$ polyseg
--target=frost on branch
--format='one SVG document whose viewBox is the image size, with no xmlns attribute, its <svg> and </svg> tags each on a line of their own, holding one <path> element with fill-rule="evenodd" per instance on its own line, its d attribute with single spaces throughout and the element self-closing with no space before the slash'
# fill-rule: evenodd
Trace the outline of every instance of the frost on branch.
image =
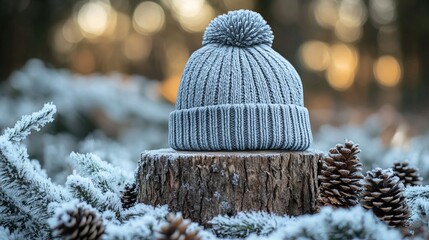
<svg viewBox="0 0 429 240">
<path fill-rule="evenodd" d="M 47 103 L 41 110 L 30 115 L 26 115 L 22 117 L 20 121 L 17 122 L 13 128 L 7 128 L 4 132 L 4 137 L 8 140 L 13 143 L 17 143 L 21 141 L 31 134 L 31 130 L 35 130 L 38 131 L 44 126 L 48 123 L 52 122 L 54 120 L 53 116 L 56 112 L 56 106 L 51 103 Z"/>
<path fill-rule="evenodd" d="M 127 220 L 147 215 L 151 215 L 152 216 L 156 219 L 158 220 L 165 219 L 168 213 L 168 206 L 166 205 L 155 207 L 148 205 L 140 203 L 138 203 L 132 207 L 121 212 L 121 217 L 123 220 Z"/>
<path fill-rule="evenodd" d="M 287 216 L 280 216 L 263 212 L 239 212 L 235 217 L 219 216 L 214 218 L 209 222 L 212 226 L 214 231 L 218 236 L 222 237 L 241 238 L 246 237 L 253 233 L 262 235 L 266 235 L 270 233 L 279 227 L 283 227 L 293 220 Z"/>
<path fill-rule="evenodd" d="M 404 195 L 406 197 L 408 201 L 412 201 L 418 198 L 424 198 L 428 200 L 429 200 L 429 185 L 425 185 L 427 186 L 414 186 L 405 188 Z"/>
<path fill-rule="evenodd" d="M 320 240 L 337 239 L 365 239 L 382 240 L 386 239 L 393 240 L 399 240 L 403 238 L 397 230 L 387 228 L 389 227 L 378 220 L 371 212 L 367 211 L 362 208 L 357 206 L 350 209 L 339 209 L 335 210 L 329 207 L 322 208 L 321 213 L 314 215 L 306 215 L 298 217 L 293 221 L 289 221 L 285 227 L 280 228 L 270 235 L 267 239 L 316 239 Z M 249 239 L 260 239 L 257 237 L 252 237 Z"/>
<path fill-rule="evenodd" d="M 404 194 L 410 207 L 411 211 L 410 223 L 415 225 L 416 224 L 425 224 L 429 229 L 429 186 L 415 186 L 406 188 Z"/>
<path fill-rule="evenodd" d="M 0 136 L 0 200 L 1 214 L 15 213 L 15 222 L 9 223 L 9 227 L 23 233 L 28 237 L 34 238 L 37 237 L 41 238 L 46 237 L 49 233 L 46 220 L 49 216 L 47 209 L 49 203 L 66 201 L 71 199 L 70 194 L 66 192 L 63 187 L 53 184 L 40 169 L 29 160 L 26 150 L 23 146 L 15 144 L 27 137 L 32 129 L 40 129 L 41 126 L 52 120 L 52 115 L 55 111 L 55 105 L 47 104 L 41 111 L 30 116 L 24 117 L 18 122 L 14 128 L 6 130 L 4 135 Z M 37 229 L 37 231 L 32 231 L 32 229 Z"/>
<path fill-rule="evenodd" d="M 104 192 L 101 189 L 94 185 L 91 179 L 83 177 L 74 173 L 67 178 L 66 186 L 68 190 L 72 193 L 74 197 L 89 204 L 93 207 L 101 211 L 110 210 L 115 212 L 116 216 L 120 215 L 121 208 L 121 204 L 120 199 L 118 195 L 110 191 Z"/>
<path fill-rule="evenodd" d="M 14 240 L 18 240 L 25 239 L 25 236 L 19 233 L 11 232 L 7 229 L 3 227 L 0 226 L 0 239 Z"/>
<path fill-rule="evenodd" d="M 133 239 L 148 240 L 155 239 L 155 228 L 160 222 L 150 215 L 147 215 L 142 217 L 132 219 L 122 224 L 123 225 L 109 224 L 107 225 L 103 239 L 108 240 L 135 240 Z"/>
<path fill-rule="evenodd" d="M 108 191 L 119 194 L 122 189 L 123 185 L 127 182 L 131 181 L 133 175 L 125 172 L 119 168 L 115 167 L 108 163 L 100 159 L 97 155 L 89 153 L 90 154 L 81 154 L 72 152 L 70 156 L 74 164 L 76 170 L 81 176 L 89 178 L 94 184 L 104 192 Z"/>
</svg>

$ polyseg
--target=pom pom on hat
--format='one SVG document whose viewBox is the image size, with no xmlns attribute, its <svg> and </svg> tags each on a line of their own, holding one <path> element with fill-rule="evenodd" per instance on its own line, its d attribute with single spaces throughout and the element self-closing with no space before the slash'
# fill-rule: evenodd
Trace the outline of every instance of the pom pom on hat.
<svg viewBox="0 0 429 240">
<path fill-rule="evenodd" d="M 270 27 L 260 14 L 249 10 L 239 10 L 237 11 L 232 11 L 226 14 L 221 15 L 211 21 L 204 34 L 203 41 L 203 45 L 215 43 L 240 47 L 248 47 L 261 44 L 265 44 L 271 47 L 273 40 L 273 34 Z"/>
</svg>

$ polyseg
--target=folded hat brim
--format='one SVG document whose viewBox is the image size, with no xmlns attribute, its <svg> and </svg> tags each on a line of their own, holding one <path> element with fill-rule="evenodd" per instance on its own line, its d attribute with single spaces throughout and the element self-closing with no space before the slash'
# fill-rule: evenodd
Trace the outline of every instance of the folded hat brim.
<svg viewBox="0 0 429 240">
<path fill-rule="evenodd" d="M 312 137 L 308 111 L 305 107 L 295 105 L 271 104 L 227 104 L 223 105 L 216 105 L 178 110 L 173 111 L 170 115 L 169 122 L 169 143 L 172 148 L 178 150 L 209 151 L 232 150 L 293 150 L 295 151 L 308 149 L 312 142 Z"/>
</svg>

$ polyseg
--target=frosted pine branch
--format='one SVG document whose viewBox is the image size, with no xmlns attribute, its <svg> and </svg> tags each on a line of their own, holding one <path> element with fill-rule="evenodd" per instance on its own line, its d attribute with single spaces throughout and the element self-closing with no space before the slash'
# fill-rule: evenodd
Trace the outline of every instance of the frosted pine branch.
<svg viewBox="0 0 429 240">
<path fill-rule="evenodd" d="M 277 239 L 316 239 L 320 240 L 339 239 L 367 239 L 382 240 L 387 239 L 394 240 L 398 240 L 402 239 L 402 235 L 397 230 L 389 228 L 387 225 L 381 222 L 374 216 L 372 212 L 364 210 L 363 208 L 357 206 L 350 209 L 337 209 L 335 210 L 329 207 L 322 208 L 321 212 L 319 214 L 311 215 L 306 215 L 298 217 L 294 221 L 290 221 L 289 224 L 282 228 L 278 229 L 267 237 L 266 239 L 272 240 Z M 254 240 L 261 238 L 255 236 L 248 238 Z"/>
<path fill-rule="evenodd" d="M 1 226 L 0 227 L 0 239 L 15 240 L 29 239 L 28 238 L 26 238 L 26 236 L 20 233 L 12 232 L 8 229 Z"/>
<path fill-rule="evenodd" d="M 408 201 L 412 201 L 417 198 L 424 198 L 428 200 L 429 200 L 429 186 L 427 185 L 425 186 L 413 186 L 405 188 L 404 195 L 407 199 Z"/>
<path fill-rule="evenodd" d="M 104 192 L 110 191 L 115 193 L 119 193 L 124 184 L 132 179 L 132 175 L 126 173 L 119 168 L 115 167 L 108 163 L 102 160 L 96 155 L 91 153 L 87 154 L 81 154 L 72 152 L 70 157 L 74 163 L 77 172 L 84 177 L 90 178 L 94 184 L 98 187 Z"/>
<path fill-rule="evenodd" d="M 121 219 L 123 220 L 127 220 L 147 215 L 151 215 L 152 216 L 156 219 L 158 220 L 165 219 L 168 213 L 168 206 L 166 205 L 155 207 L 141 203 L 138 203 L 132 207 L 121 212 Z"/>
<path fill-rule="evenodd" d="M 290 217 L 286 216 L 279 216 L 274 214 L 270 214 L 265 212 L 239 212 L 235 217 L 219 216 L 214 218 L 209 222 L 218 236 L 222 237 L 241 238 L 246 237 L 253 233 L 260 235 L 266 235 L 278 228 L 286 226 L 289 222 L 293 221 Z"/>
<path fill-rule="evenodd" d="M 45 229 L 48 227 L 38 219 L 35 219 L 33 215 L 28 213 L 29 211 L 22 211 L 24 210 L 15 206 L 15 202 L 0 189 L 0 225 L 8 228 L 9 230 L 19 232 L 23 235 L 30 237 L 41 237 L 46 236 L 46 233 L 40 232 L 39 229 Z"/>
<path fill-rule="evenodd" d="M 141 217 L 132 219 L 120 225 L 112 224 L 106 224 L 105 234 L 103 237 L 104 240 L 132 240 L 136 239 L 143 240 L 150 240 L 155 239 L 156 229 L 160 224 L 160 222 L 150 215 L 148 215 Z"/>
<path fill-rule="evenodd" d="M 56 106 L 51 103 L 47 103 L 41 110 L 30 115 L 25 115 L 17 122 L 13 128 L 8 128 L 4 131 L 4 135 L 6 139 L 13 143 L 17 143 L 21 141 L 27 137 L 31 132 L 31 130 L 39 131 L 42 127 L 54 120 L 53 116 L 56 112 Z"/>
<path fill-rule="evenodd" d="M 70 175 L 67 179 L 66 186 L 68 190 L 72 193 L 74 197 L 79 199 L 89 204 L 100 211 L 110 210 L 116 213 L 116 217 L 120 217 L 121 205 L 120 199 L 118 195 L 112 192 L 103 192 L 96 186 L 93 183 L 89 178 L 86 178 L 76 174 L 73 175 Z"/>
<path fill-rule="evenodd" d="M 38 172 L 28 158 L 26 150 L 24 147 L 14 144 L 9 141 L 2 135 L 0 138 L 0 187 L 3 193 L 20 211 L 34 218 L 43 225 L 44 221 L 49 217 L 47 209 L 48 204 L 52 202 L 59 202 L 66 201 L 71 199 L 71 195 L 66 192 L 64 188 L 54 184 Z M 44 232 L 42 228 L 40 231 L 36 231 L 35 234 L 40 234 L 37 232 Z"/>
</svg>

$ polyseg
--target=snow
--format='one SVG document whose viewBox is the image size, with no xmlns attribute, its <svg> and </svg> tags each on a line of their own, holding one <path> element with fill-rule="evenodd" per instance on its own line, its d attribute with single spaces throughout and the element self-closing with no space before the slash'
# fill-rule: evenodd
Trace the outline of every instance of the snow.
<svg viewBox="0 0 429 240">
<path fill-rule="evenodd" d="M 271 214 L 264 212 L 240 212 L 235 216 L 231 217 L 225 216 L 218 216 L 214 218 L 209 222 L 212 226 L 214 231 L 218 235 L 222 237 L 239 238 L 247 237 L 252 233 L 257 233 L 261 235 L 266 235 L 270 233 L 276 229 L 284 226 L 293 220 L 287 216 L 279 216 L 275 214 Z"/>
<path fill-rule="evenodd" d="M 32 130 L 38 131 L 44 126 L 48 123 L 52 122 L 54 120 L 53 116 L 56 112 L 56 106 L 51 103 L 47 103 L 41 110 L 30 115 L 25 115 L 17 122 L 13 128 L 7 128 L 4 132 L 4 137 L 10 141 L 16 143 L 20 142 L 28 136 Z"/>
<path fill-rule="evenodd" d="M 329 207 L 322 208 L 320 214 L 310 215 L 306 215 L 298 217 L 293 221 L 289 221 L 284 227 L 281 227 L 271 234 L 265 239 L 316 239 L 320 240 L 339 239 L 365 239 L 382 240 L 386 239 L 393 240 L 400 240 L 402 237 L 398 230 L 392 229 L 383 223 L 382 223 L 370 212 L 358 206 L 350 209 L 337 209 L 335 210 Z M 248 239 L 259 239 L 255 235 Z"/>
<path fill-rule="evenodd" d="M 142 240 L 148 239 L 153 240 L 156 233 L 154 227 L 160 223 L 154 217 L 150 215 L 146 215 L 139 218 L 132 219 L 121 225 L 112 224 L 107 227 L 105 231 L 105 234 L 102 239 L 107 240 L 113 239 L 116 240 L 133 240 L 137 239 Z"/>
<path fill-rule="evenodd" d="M 211 155 L 222 157 L 227 157 L 231 156 L 238 157 L 246 157 L 254 155 L 259 156 L 271 156 L 276 154 L 285 153 L 285 151 L 278 150 L 268 151 L 225 151 L 221 152 L 213 151 L 208 152 L 188 151 L 177 151 L 173 149 L 169 148 L 160 149 L 145 151 L 140 155 L 147 155 L 153 158 L 158 158 L 167 156 L 171 160 L 175 160 L 181 157 L 194 156 L 200 154 L 206 156 L 213 156 Z M 310 150 L 312 151 L 296 152 L 290 151 L 287 153 L 294 154 L 294 153 L 306 155 L 322 154 L 322 151 Z"/>
</svg>

